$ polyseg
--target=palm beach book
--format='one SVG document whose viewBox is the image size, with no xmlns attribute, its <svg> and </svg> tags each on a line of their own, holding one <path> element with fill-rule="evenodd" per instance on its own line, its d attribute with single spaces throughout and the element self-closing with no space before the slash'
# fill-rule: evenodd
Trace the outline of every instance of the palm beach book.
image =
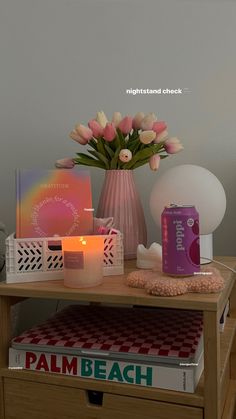
<svg viewBox="0 0 236 419">
<path fill-rule="evenodd" d="M 93 228 L 93 214 L 91 211 L 92 203 L 90 177 L 89 172 L 85 170 L 67 170 L 59 169 L 51 170 L 37 169 L 23 170 L 16 170 L 16 238 L 25 238 L 63 236 L 70 236 L 92 234 Z"/>
<path fill-rule="evenodd" d="M 203 369 L 203 345 L 202 330 L 203 324 L 201 312 L 169 309 L 130 308 L 118 307 L 71 305 L 58 312 L 46 321 L 33 327 L 12 339 L 9 355 L 9 368 L 21 368 L 98 379 L 190 392 L 194 391 Z"/>
<path fill-rule="evenodd" d="M 199 380 L 203 367 L 203 352 L 196 364 L 182 366 L 167 366 L 148 363 L 140 363 L 132 361 L 125 362 L 120 360 L 73 355 L 33 351 L 20 350 L 9 348 L 9 369 L 21 369 L 32 370 L 40 372 L 53 373 L 80 377 L 81 378 L 101 380 L 106 380 L 112 382 L 152 387 L 193 393 Z"/>
</svg>

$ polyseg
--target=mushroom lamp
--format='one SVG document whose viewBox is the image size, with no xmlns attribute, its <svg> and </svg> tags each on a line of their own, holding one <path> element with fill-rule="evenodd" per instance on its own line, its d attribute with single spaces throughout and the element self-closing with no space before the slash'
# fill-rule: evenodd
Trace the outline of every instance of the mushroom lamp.
<svg viewBox="0 0 236 419">
<path fill-rule="evenodd" d="M 224 189 L 222 185 L 215 175 L 208 170 L 200 166 L 187 164 L 171 168 L 158 178 L 152 189 L 150 199 L 150 208 L 153 219 L 158 226 L 161 226 L 161 215 L 165 206 L 172 203 L 182 205 L 194 205 L 199 213 L 200 235 L 200 249 L 201 263 L 208 263 L 213 257 L 213 233 L 221 222 L 224 216 L 226 208 L 226 197 Z"/>
</svg>

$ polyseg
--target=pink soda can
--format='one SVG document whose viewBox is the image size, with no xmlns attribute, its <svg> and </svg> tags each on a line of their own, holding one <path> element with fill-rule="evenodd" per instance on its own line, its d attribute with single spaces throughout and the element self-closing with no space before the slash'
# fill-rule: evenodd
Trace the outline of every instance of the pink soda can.
<svg viewBox="0 0 236 419">
<path fill-rule="evenodd" d="M 190 276 L 200 271 L 200 255 L 199 232 L 199 215 L 194 206 L 192 205 L 179 205 L 171 204 L 165 208 L 161 216 L 162 234 L 162 268 L 164 273 L 175 276 Z"/>
</svg>

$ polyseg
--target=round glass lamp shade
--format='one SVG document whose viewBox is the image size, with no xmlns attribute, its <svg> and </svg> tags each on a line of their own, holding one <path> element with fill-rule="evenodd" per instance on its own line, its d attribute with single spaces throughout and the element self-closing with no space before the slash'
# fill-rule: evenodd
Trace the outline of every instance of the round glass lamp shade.
<svg viewBox="0 0 236 419">
<path fill-rule="evenodd" d="M 152 217 L 157 225 L 161 226 L 161 214 L 165 206 L 171 203 L 187 205 L 194 205 L 199 213 L 200 229 L 200 235 L 206 235 L 211 234 L 220 224 L 225 213 L 226 207 L 226 196 L 222 185 L 213 173 L 202 167 L 194 165 L 182 165 L 170 169 L 161 176 L 157 180 L 153 187 L 150 198 L 150 206 Z"/>
</svg>

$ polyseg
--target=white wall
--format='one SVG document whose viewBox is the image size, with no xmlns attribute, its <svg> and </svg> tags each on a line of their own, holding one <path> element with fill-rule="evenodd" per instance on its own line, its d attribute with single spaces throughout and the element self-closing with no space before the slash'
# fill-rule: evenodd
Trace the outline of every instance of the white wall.
<svg viewBox="0 0 236 419">
<path fill-rule="evenodd" d="M 236 5 L 234 1 L 163 0 L 153 1 L 117 0 L 2 0 L 0 7 L 0 43 L 1 49 L 0 96 L 1 100 L 0 119 L 1 153 L 0 175 L 1 201 L 1 217 L 11 232 L 14 228 L 14 167 L 52 167 L 56 159 L 68 155 L 74 155 L 78 148 L 67 136 L 77 121 L 85 122 L 93 116 L 97 110 L 102 109 L 110 115 L 115 110 L 121 110 L 123 114 L 139 111 L 154 111 L 169 124 L 171 134 L 179 136 L 184 144 L 184 152 L 163 162 L 160 173 L 172 166 L 185 163 L 202 165 L 212 171 L 222 182 L 227 193 L 228 205 L 225 218 L 215 235 L 215 254 L 234 254 L 235 244 L 235 166 L 236 154 L 235 131 L 236 66 L 235 43 L 235 27 Z M 155 227 L 150 215 L 148 202 L 151 188 L 158 174 L 150 172 L 147 166 L 136 171 L 136 180 L 144 205 L 149 232 L 149 242 L 155 239 Z M 188 87 L 191 92 L 182 95 L 172 96 L 143 95 L 129 96 L 124 92 L 128 87 L 141 88 Z M 95 206 L 102 186 L 103 173 L 93 169 L 92 174 Z"/>
<path fill-rule="evenodd" d="M 0 83 L 0 128 L 1 148 L 0 163 L 1 217 L 10 232 L 14 230 L 15 215 L 14 200 L 14 167 L 52 167 L 56 159 L 68 155 L 73 155 L 79 148 L 67 136 L 77 121 L 86 122 L 101 108 L 110 115 L 116 110 L 131 114 L 139 110 L 155 112 L 168 122 L 171 134 L 178 136 L 185 145 L 184 152 L 163 162 L 160 173 L 172 166 L 185 163 L 202 165 L 210 170 L 221 180 L 227 193 L 228 205 L 224 220 L 215 235 L 215 254 L 235 254 L 235 217 L 236 201 L 234 192 L 236 179 L 235 170 L 236 151 L 235 134 L 236 63 L 235 46 L 235 31 L 236 1 L 160 0 L 155 1 L 115 0 L 0 0 L 0 58 L 1 62 Z M 147 166 L 137 170 L 135 174 L 137 183 L 145 209 L 150 243 L 160 236 L 150 216 L 148 201 L 151 188 L 159 173 L 152 173 Z M 176 96 L 139 95 L 129 96 L 124 91 L 129 88 L 188 87 L 192 92 Z M 103 173 L 93 169 L 92 174 L 95 207 L 97 202 L 102 183 Z"/>
</svg>

